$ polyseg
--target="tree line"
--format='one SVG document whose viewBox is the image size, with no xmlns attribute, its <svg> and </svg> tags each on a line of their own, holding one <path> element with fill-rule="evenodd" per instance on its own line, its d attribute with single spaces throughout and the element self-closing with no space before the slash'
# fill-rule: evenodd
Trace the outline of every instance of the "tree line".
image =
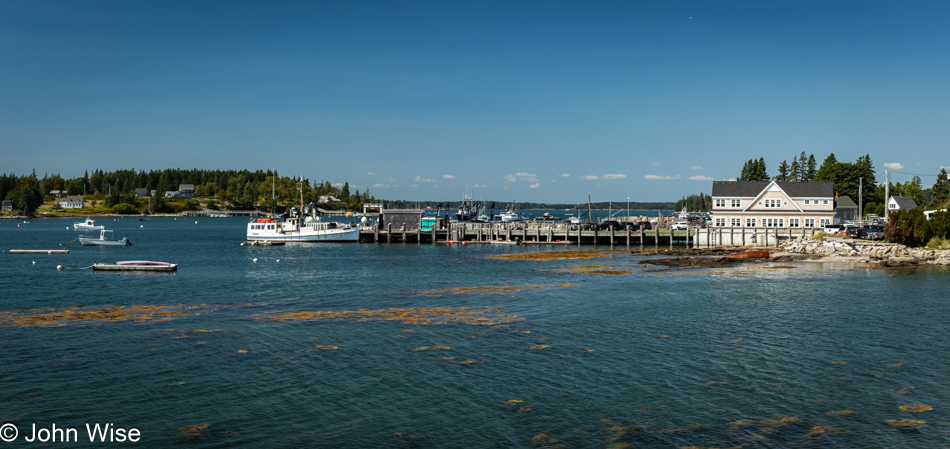
<svg viewBox="0 0 950 449">
<path fill-rule="evenodd" d="M 40 179 L 34 171 L 30 175 L 0 174 L 0 200 L 10 200 L 16 210 L 31 216 L 46 201 L 53 201 L 50 191 L 61 191 L 61 196 L 84 195 L 87 200 L 103 202 L 106 207 L 120 213 L 154 212 L 158 213 L 177 212 L 202 206 L 210 208 L 247 209 L 261 208 L 280 212 L 299 203 L 302 189 L 304 203 L 316 202 L 320 196 L 334 196 L 341 203 L 320 205 L 327 209 L 360 209 L 363 203 L 375 201 L 368 188 L 362 192 L 357 189 L 351 192 L 349 184 L 333 185 L 329 181 L 311 182 L 308 178 L 280 176 L 276 171 L 173 169 L 142 171 L 132 169 L 107 172 L 96 168 L 91 175 L 86 171 L 83 176 L 68 179 L 56 174 L 45 174 Z M 177 191 L 181 184 L 194 184 L 196 199 L 165 199 L 165 191 Z M 146 197 L 136 197 L 137 188 L 145 188 Z"/>
</svg>

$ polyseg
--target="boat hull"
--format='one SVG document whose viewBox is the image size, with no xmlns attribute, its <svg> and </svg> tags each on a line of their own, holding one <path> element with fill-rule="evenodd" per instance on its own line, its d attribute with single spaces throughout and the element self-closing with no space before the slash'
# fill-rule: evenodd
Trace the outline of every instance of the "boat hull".
<svg viewBox="0 0 950 449">
<path fill-rule="evenodd" d="M 306 228 L 298 231 L 286 232 L 278 232 L 271 230 L 249 230 L 246 236 L 246 240 L 251 241 L 262 241 L 300 243 L 353 243 L 359 241 L 359 227 L 352 227 L 350 228 L 319 230 L 313 230 Z"/>
<path fill-rule="evenodd" d="M 106 240 L 92 239 L 80 238 L 79 240 L 82 245 L 87 246 L 127 246 L 128 242 L 125 240 L 121 240 L 117 241 L 113 240 Z"/>
<path fill-rule="evenodd" d="M 88 225 L 77 223 L 73 224 L 74 230 L 100 230 L 104 229 L 104 225 Z"/>
</svg>

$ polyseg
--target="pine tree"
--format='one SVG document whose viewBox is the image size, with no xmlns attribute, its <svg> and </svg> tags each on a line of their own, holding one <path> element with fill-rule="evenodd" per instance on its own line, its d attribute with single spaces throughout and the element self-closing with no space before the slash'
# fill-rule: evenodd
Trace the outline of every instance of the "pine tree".
<svg viewBox="0 0 950 449">
<path fill-rule="evenodd" d="M 778 175 L 773 179 L 776 181 L 783 182 L 788 181 L 789 173 L 790 168 L 786 160 L 783 160 L 779 166 L 778 171 Z"/>
</svg>

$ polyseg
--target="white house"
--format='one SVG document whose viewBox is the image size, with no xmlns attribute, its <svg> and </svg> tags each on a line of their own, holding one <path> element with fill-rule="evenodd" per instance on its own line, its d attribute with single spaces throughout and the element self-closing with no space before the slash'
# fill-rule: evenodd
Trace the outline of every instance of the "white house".
<svg viewBox="0 0 950 449">
<path fill-rule="evenodd" d="M 60 207 L 66 209 L 80 209 L 84 208 L 84 199 L 82 195 L 72 195 L 61 198 L 55 198 L 55 204 Z"/>
<path fill-rule="evenodd" d="M 913 209 L 917 207 L 917 205 L 913 199 L 909 197 L 897 196 L 891 196 L 887 202 L 887 209 L 891 212 L 899 210 L 908 210 Z"/>
<path fill-rule="evenodd" d="M 341 202 L 340 200 L 331 195 L 325 195 L 319 197 L 317 203 L 324 204 L 336 204 Z"/>
<path fill-rule="evenodd" d="M 194 184 L 180 184 L 178 192 L 179 192 L 179 198 L 193 198 L 195 194 L 195 189 Z"/>
<path fill-rule="evenodd" d="M 3 200 L 2 202 L 2 206 L 0 206 L 0 210 L 5 211 L 12 211 L 13 209 L 13 205 L 11 200 Z"/>
<path fill-rule="evenodd" d="M 811 228 L 822 227 L 832 224 L 835 218 L 835 199 L 834 182 L 787 182 L 765 181 L 714 181 L 712 191 L 713 208 L 710 212 L 714 227 L 739 228 Z"/>
</svg>

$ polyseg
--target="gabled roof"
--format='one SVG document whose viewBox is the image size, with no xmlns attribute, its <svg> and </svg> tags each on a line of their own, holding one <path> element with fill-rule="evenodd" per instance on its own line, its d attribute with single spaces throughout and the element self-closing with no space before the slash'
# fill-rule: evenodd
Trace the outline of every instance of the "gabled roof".
<svg viewBox="0 0 950 449">
<path fill-rule="evenodd" d="M 917 207 L 917 205 L 914 200 L 910 197 L 895 196 L 891 196 L 891 199 L 895 201 L 898 206 L 901 210 L 908 210 L 913 209 Z"/>
<path fill-rule="evenodd" d="M 757 197 L 765 188 L 771 184 L 771 181 L 713 181 L 712 197 Z M 834 182 L 775 182 L 789 197 L 795 198 L 834 197 Z"/>
<path fill-rule="evenodd" d="M 836 203 L 836 208 L 852 208 L 856 209 L 858 206 L 854 202 L 849 196 L 844 195 L 837 198 Z"/>
</svg>

